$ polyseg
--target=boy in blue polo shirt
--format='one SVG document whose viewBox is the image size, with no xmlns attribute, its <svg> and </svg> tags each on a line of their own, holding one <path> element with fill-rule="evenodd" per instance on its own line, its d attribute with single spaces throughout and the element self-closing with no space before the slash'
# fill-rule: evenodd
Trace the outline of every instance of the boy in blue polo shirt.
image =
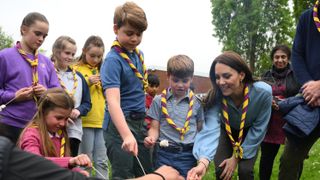
<svg viewBox="0 0 320 180">
<path fill-rule="evenodd" d="M 116 38 L 101 68 L 101 78 L 104 92 L 105 92 L 108 105 L 106 109 L 105 121 L 103 126 L 104 132 L 104 137 L 107 149 L 107 154 L 111 163 L 112 171 L 112 179 L 125 179 L 137 177 L 144 175 L 143 170 L 148 174 L 152 169 L 149 150 L 142 144 L 145 137 L 143 127 L 145 116 L 145 96 L 144 89 L 148 86 L 146 70 L 142 52 L 136 48 L 141 42 L 143 33 L 147 28 L 147 21 L 146 16 L 143 10 L 133 2 L 127 2 L 116 8 L 114 15 L 114 25 L 113 27 Z M 108 126 L 106 119 L 111 119 Z M 142 168 L 139 164 L 138 160 L 141 160 Z"/>
<path fill-rule="evenodd" d="M 164 90 L 161 95 L 157 95 L 154 99 L 148 112 L 148 116 L 152 118 L 151 127 L 144 141 L 146 147 L 153 147 L 156 143 L 161 145 L 157 150 L 156 168 L 162 165 L 168 165 L 173 167 L 178 170 L 180 174 L 186 178 L 188 171 L 196 164 L 196 160 L 193 155 L 192 152 L 193 145 L 196 133 L 200 130 L 204 119 L 203 109 L 199 100 L 198 100 L 190 89 L 190 85 L 193 79 L 194 65 L 193 61 L 187 55 L 178 55 L 170 58 L 167 64 L 167 74 L 170 87 Z M 165 140 L 169 142 L 168 147 L 163 147 L 161 142 Z"/>
</svg>

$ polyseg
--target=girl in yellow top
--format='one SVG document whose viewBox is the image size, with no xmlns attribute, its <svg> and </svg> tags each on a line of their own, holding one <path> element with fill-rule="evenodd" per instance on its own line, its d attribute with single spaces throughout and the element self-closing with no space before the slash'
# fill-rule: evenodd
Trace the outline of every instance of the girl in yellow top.
<svg viewBox="0 0 320 180">
<path fill-rule="evenodd" d="M 100 172 L 101 172 L 104 177 L 108 177 L 108 172 L 107 157 L 105 145 L 103 135 L 102 125 L 104 117 L 105 103 L 105 99 L 101 85 L 100 76 L 100 68 L 105 48 L 102 39 L 98 36 L 90 36 L 86 41 L 83 48 L 78 64 L 75 65 L 75 69 L 83 75 L 86 80 L 90 90 L 91 101 L 92 105 L 91 112 L 90 110 L 86 117 L 82 117 L 83 125 L 83 133 L 82 142 L 80 146 L 80 152 L 88 155 L 94 163 L 94 167 Z M 96 173 L 97 177 L 102 178 L 99 173 Z"/>
</svg>

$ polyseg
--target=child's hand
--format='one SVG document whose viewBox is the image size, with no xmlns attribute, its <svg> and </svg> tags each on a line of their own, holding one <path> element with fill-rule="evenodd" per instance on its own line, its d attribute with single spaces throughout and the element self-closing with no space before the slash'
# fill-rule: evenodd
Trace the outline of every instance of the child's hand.
<svg viewBox="0 0 320 180">
<path fill-rule="evenodd" d="M 70 158 L 69 162 L 69 166 L 76 167 L 74 166 L 79 166 L 92 167 L 92 164 L 90 158 L 85 154 L 81 154 L 75 157 L 71 158 Z"/>
<path fill-rule="evenodd" d="M 74 120 L 76 120 L 79 116 L 80 115 L 80 111 L 78 109 L 74 108 L 73 110 L 72 108 L 72 111 L 70 115 L 70 118 Z"/>
<path fill-rule="evenodd" d="M 89 77 L 89 82 L 92 84 L 96 84 L 100 82 L 100 75 L 93 75 Z"/>
<path fill-rule="evenodd" d="M 37 96 L 35 97 L 39 97 L 46 92 L 44 91 L 47 91 L 47 88 L 42 85 L 38 83 L 38 84 L 32 87 L 35 95 Z"/>
<path fill-rule="evenodd" d="M 22 101 L 31 100 L 33 97 L 33 88 L 31 87 L 26 87 L 19 89 L 15 94 L 15 101 L 19 102 Z"/>
<path fill-rule="evenodd" d="M 203 164 L 199 163 L 197 166 L 188 171 L 187 178 L 187 180 L 201 180 L 203 176 L 204 176 L 206 172 L 206 168 Z"/>
<path fill-rule="evenodd" d="M 123 142 L 122 147 L 123 150 L 134 155 L 135 156 L 139 155 L 138 154 L 138 146 L 135 138 L 132 134 L 131 136 L 126 136 L 128 137 L 124 138 Z"/>
<path fill-rule="evenodd" d="M 149 136 L 144 139 L 144 143 L 145 147 L 149 148 L 153 147 L 156 142 L 156 139 L 153 138 L 155 137 Z"/>
</svg>

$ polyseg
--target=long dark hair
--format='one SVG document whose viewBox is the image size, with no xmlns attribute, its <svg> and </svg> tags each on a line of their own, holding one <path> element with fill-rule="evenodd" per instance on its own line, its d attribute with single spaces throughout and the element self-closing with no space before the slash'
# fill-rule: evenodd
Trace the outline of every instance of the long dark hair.
<svg viewBox="0 0 320 180">
<path fill-rule="evenodd" d="M 245 76 L 242 82 L 247 84 L 251 84 L 255 81 L 252 75 L 252 73 L 250 69 L 246 63 L 241 57 L 240 55 L 232 51 L 226 51 L 222 53 L 222 54 L 215 58 L 211 66 L 210 71 L 210 78 L 212 85 L 212 89 L 210 89 L 205 99 L 204 98 L 204 103 L 205 109 L 206 109 L 210 107 L 215 103 L 215 99 L 221 97 L 222 95 L 221 91 L 216 83 L 215 71 L 215 67 L 217 63 L 223 64 L 230 67 L 235 70 L 239 73 L 244 72 Z"/>
</svg>

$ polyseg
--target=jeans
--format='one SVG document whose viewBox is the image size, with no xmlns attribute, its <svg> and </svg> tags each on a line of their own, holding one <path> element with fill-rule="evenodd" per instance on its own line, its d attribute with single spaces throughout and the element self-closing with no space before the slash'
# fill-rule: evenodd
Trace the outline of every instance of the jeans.
<svg viewBox="0 0 320 180">
<path fill-rule="evenodd" d="M 156 164 L 156 168 L 158 168 L 163 165 L 166 165 L 171 166 L 177 170 L 180 174 L 181 175 L 185 178 L 187 177 L 187 174 L 189 170 L 196 166 L 197 162 L 192 153 L 192 149 L 187 151 L 181 151 L 173 152 L 175 151 L 170 151 L 164 150 L 167 148 L 158 148 L 157 151 L 157 157 Z"/>
<path fill-rule="evenodd" d="M 83 132 L 82 141 L 80 145 L 80 152 L 88 155 L 93 162 L 94 167 L 100 172 L 100 173 L 95 173 L 96 177 L 100 178 L 104 178 L 99 174 L 101 173 L 103 176 L 108 178 L 108 161 L 104 138 L 103 137 L 103 129 L 101 128 L 83 128 Z"/>
</svg>

